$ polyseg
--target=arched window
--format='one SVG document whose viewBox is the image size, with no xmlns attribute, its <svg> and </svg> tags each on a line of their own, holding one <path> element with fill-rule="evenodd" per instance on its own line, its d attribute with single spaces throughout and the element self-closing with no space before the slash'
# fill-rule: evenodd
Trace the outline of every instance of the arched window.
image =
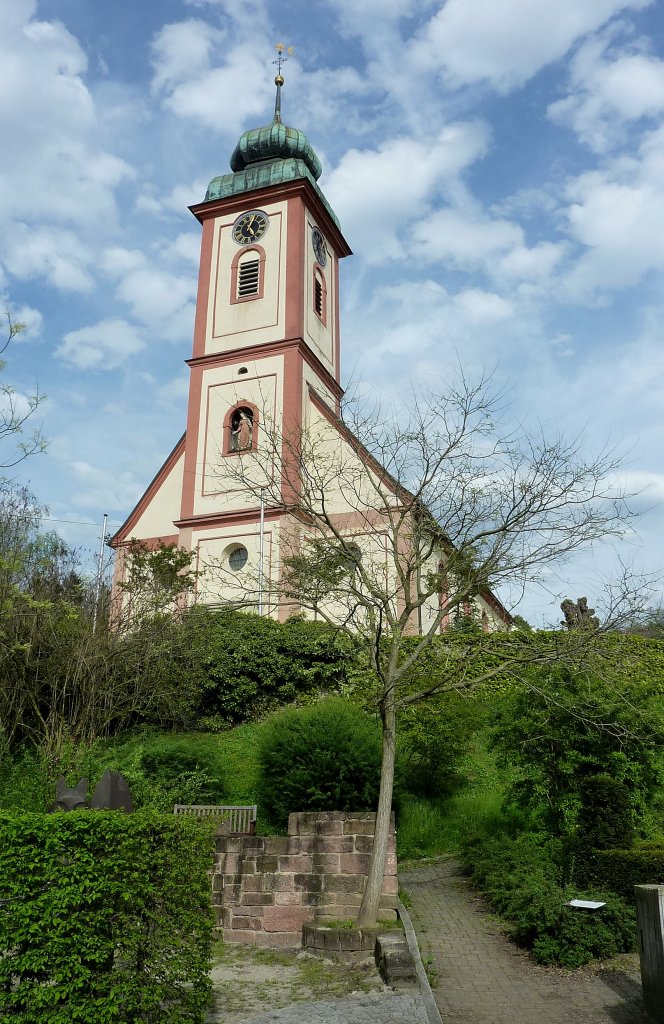
<svg viewBox="0 0 664 1024">
<path fill-rule="evenodd" d="M 225 456 L 239 454 L 257 449 L 258 443 L 259 412 L 256 406 L 245 399 L 241 399 L 238 403 L 226 412 L 223 423 L 223 433 L 222 454 Z"/>
<path fill-rule="evenodd" d="M 262 246 L 256 245 L 249 248 L 244 248 L 236 253 L 231 266 L 231 289 L 230 302 L 235 303 L 262 298 L 264 293 L 265 252 Z"/>
<path fill-rule="evenodd" d="M 326 326 L 327 320 L 327 291 L 325 277 L 323 270 L 317 263 L 314 268 L 313 285 L 313 308 L 316 315 L 321 321 L 324 326 Z"/>
</svg>

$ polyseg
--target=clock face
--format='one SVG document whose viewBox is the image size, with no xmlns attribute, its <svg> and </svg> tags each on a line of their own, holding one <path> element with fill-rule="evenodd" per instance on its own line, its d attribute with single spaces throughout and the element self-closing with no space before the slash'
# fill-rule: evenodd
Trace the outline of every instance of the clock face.
<svg viewBox="0 0 664 1024">
<path fill-rule="evenodd" d="M 268 225 L 268 217 L 263 211 L 254 210 L 240 215 L 233 226 L 233 237 L 236 242 L 241 245 L 245 245 L 261 238 L 266 232 Z"/>
<path fill-rule="evenodd" d="M 317 261 L 321 267 L 325 267 L 327 260 L 327 252 L 324 239 L 322 234 L 318 228 L 314 227 L 312 231 L 312 245 Z"/>
</svg>

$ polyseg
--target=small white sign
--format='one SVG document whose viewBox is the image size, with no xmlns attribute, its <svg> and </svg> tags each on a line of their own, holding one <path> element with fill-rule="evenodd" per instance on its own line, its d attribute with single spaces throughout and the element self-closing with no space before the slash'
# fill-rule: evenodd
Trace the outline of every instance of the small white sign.
<svg viewBox="0 0 664 1024">
<path fill-rule="evenodd" d="M 606 902 L 577 899 L 573 899 L 565 903 L 565 906 L 567 906 L 578 909 L 591 910 L 598 910 L 606 906 Z"/>
</svg>

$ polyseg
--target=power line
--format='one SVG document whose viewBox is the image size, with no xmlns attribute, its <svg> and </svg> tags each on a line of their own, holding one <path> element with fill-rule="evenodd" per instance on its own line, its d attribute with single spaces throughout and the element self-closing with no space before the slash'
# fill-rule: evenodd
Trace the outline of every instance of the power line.
<svg viewBox="0 0 664 1024">
<path fill-rule="evenodd" d="M 99 522 L 60 519 L 46 516 L 38 516 L 39 520 L 43 522 L 44 521 L 59 523 L 66 523 L 76 525 L 80 525 L 99 526 Z M 123 525 L 120 523 L 111 523 L 110 526 L 118 526 Z"/>
</svg>

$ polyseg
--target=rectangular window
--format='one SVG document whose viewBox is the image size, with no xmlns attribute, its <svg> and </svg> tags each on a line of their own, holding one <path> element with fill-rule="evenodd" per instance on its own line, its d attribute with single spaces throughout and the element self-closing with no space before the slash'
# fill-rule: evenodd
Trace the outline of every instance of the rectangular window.
<svg viewBox="0 0 664 1024">
<path fill-rule="evenodd" d="M 238 298 L 249 295 L 258 294 L 259 286 L 260 259 L 257 258 L 240 263 L 238 279 Z"/>
</svg>

